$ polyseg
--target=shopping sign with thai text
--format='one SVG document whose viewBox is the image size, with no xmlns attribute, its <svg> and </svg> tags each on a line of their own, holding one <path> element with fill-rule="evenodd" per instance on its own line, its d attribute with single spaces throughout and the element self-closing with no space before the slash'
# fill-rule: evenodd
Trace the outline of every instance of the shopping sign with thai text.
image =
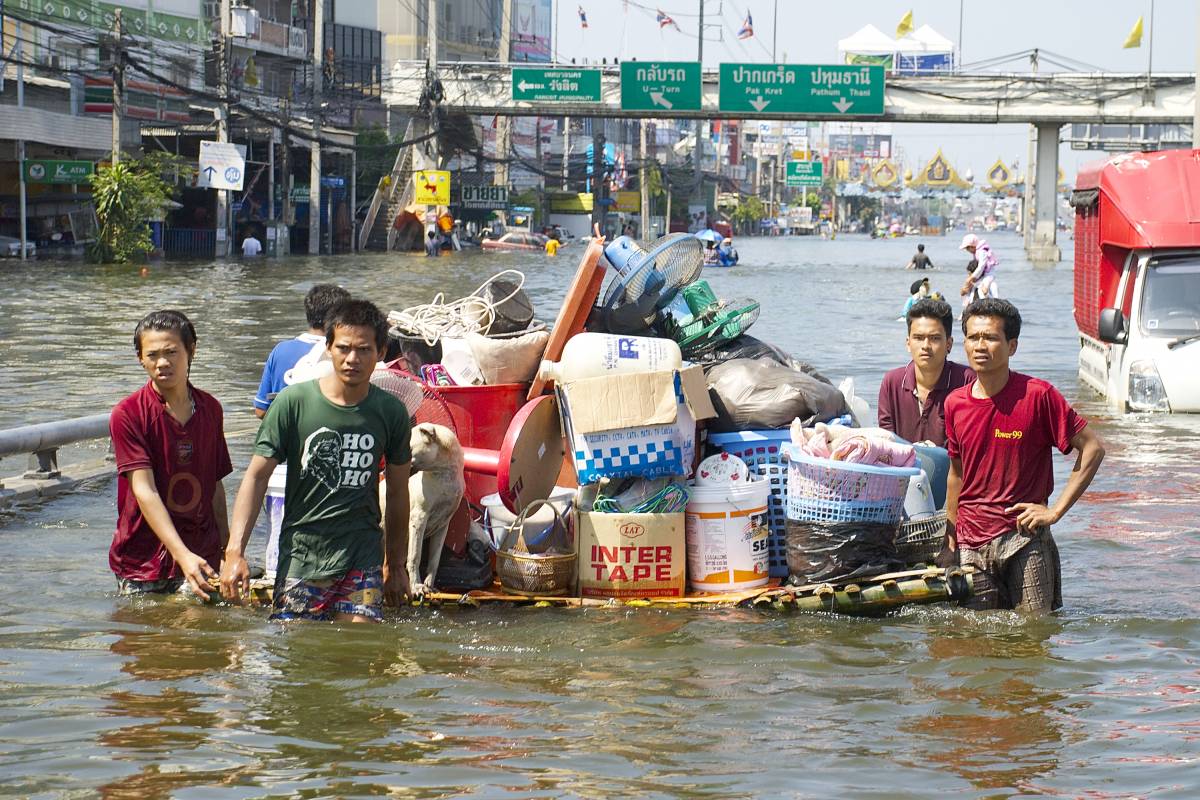
<svg viewBox="0 0 1200 800">
<path fill-rule="evenodd" d="M 786 187 L 821 186 L 823 179 L 823 164 L 819 161 L 789 161 L 786 165 Z"/>
<path fill-rule="evenodd" d="M 623 110 L 636 110 L 697 111 L 701 109 L 701 70 L 699 62 L 660 62 L 624 61 L 621 65 L 620 89 L 621 93 L 620 105 Z"/>
<path fill-rule="evenodd" d="M 728 112 L 862 116 L 883 114 L 885 81 L 883 66 L 757 64 L 721 63 L 720 68 L 719 111 Z"/>
<path fill-rule="evenodd" d="M 413 180 L 415 188 L 414 202 L 418 204 L 433 205 L 449 205 L 450 199 L 450 172 L 439 170 L 424 170 L 415 172 Z"/>
<path fill-rule="evenodd" d="M 512 99 L 516 101 L 551 102 L 599 102 L 601 98 L 601 71 L 596 69 L 514 68 L 512 72 Z"/>
<path fill-rule="evenodd" d="M 86 184 L 94 171 L 94 164 L 90 161 L 68 160 L 38 160 L 24 160 L 24 174 L 26 183 L 53 184 Z"/>
<path fill-rule="evenodd" d="M 462 185 L 461 190 L 461 204 L 464 209 L 477 209 L 492 210 L 505 208 L 508 203 L 508 187 L 489 185 Z"/>
</svg>

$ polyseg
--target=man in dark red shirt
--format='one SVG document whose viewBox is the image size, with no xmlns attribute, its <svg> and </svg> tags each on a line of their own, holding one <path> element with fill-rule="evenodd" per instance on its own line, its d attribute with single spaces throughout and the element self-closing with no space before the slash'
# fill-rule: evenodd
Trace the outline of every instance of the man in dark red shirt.
<svg viewBox="0 0 1200 800">
<path fill-rule="evenodd" d="M 118 469 L 118 521 L 108 558 L 122 594 L 178 591 L 185 581 L 196 594 L 207 601 L 216 579 L 228 532 L 226 501 L 221 479 L 233 471 L 223 432 L 223 411 L 216 398 L 191 386 L 188 376 L 197 341 L 194 327 L 184 314 L 176 311 L 155 311 L 140 321 L 134 331 L 135 352 L 149 377 L 147 384 L 120 402 L 111 413 L 110 430 Z"/>
<path fill-rule="evenodd" d="M 906 345 L 912 357 L 909 365 L 891 370 L 885 374 L 879 391 L 878 404 L 878 425 L 913 443 L 928 443 L 941 447 L 945 446 L 944 402 L 949 393 L 974 379 L 974 374 L 967 366 L 946 360 L 952 346 L 953 310 L 946 302 L 925 298 L 914 303 L 906 314 L 907 335 Z"/>
<path fill-rule="evenodd" d="M 939 564 L 952 563 L 957 552 L 959 563 L 975 567 L 975 593 L 968 605 L 978 609 L 1011 609 L 1045 614 L 1062 606 L 1059 555 L 1049 527 L 1061 519 L 1090 485 L 1106 452 L 1096 434 L 1050 383 L 1009 370 L 1009 358 L 1016 353 L 1021 323 L 1020 313 L 1009 301 L 986 297 L 965 308 L 962 322 L 968 359 L 977 376 L 974 382 L 952 393 L 945 403 L 947 446 L 951 459 L 947 497 L 948 532 L 946 548 L 939 557 Z M 1069 480 L 1053 507 L 1047 506 L 1053 489 L 1052 447 L 1065 454 L 1074 449 L 1079 453 Z"/>
</svg>

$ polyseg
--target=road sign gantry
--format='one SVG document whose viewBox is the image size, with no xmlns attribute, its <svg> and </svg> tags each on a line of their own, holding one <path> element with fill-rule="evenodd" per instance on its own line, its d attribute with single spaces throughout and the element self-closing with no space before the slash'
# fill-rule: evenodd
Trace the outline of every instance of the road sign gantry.
<svg viewBox="0 0 1200 800">
<path fill-rule="evenodd" d="M 885 76 L 883 66 L 759 64 L 751 63 L 721 63 L 719 74 L 719 111 L 737 113 L 860 116 L 878 116 L 884 113 Z"/>
<path fill-rule="evenodd" d="M 656 110 L 679 111 L 701 111 L 701 66 L 699 62 L 653 62 L 627 61 L 621 63 L 620 82 L 621 97 L 620 102 L 622 110 L 652 111 Z"/>
</svg>

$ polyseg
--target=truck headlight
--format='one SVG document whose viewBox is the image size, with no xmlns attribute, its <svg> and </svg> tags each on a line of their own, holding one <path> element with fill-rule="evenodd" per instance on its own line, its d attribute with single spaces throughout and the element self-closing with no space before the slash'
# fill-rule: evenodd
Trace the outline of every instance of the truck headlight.
<svg viewBox="0 0 1200 800">
<path fill-rule="evenodd" d="M 1151 360 L 1134 361 L 1130 366 L 1128 390 L 1128 406 L 1135 411 L 1170 411 L 1167 395 L 1160 376 Z"/>
</svg>

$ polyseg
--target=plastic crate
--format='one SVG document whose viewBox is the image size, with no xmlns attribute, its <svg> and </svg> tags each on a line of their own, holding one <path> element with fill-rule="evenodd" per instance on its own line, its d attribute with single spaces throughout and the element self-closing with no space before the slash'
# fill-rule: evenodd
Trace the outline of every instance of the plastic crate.
<svg viewBox="0 0 1200 800">
<path fill-rule="evenodd" d="M 947 524 L 947 517 L 945 511 L 940 511 L 927 519 L 905 521 L 899 527 L 896 538 L 896 547 L 898 555 L 908 565 L 923 563 L 931 566 L 944 544 Z"/>
<path fill-rule="evenodd" d="M 751 473 L 768 480 L 770 489 L 768 504 L 769 550 L 769 574 L 773 577 L 785 578 L 789 574 L 786 555 L 786 516 L 785 512 L 787 467 L 781 456 L 781 447 L 790 442 L 790 431 L 784 430 L 763 430 L 726 433 L 710 433 L 707 440 L 710 450 L 729 453 L 742 459 L 750 469 Z"/>
<path fill-rule="evenodd" d="M 781 448 L 787 461 L 786 514 L 790 520 L 818 522 L 873 522 L 894 524 L 900 521 L 910 478 L 921 473 L 919 469 L 865 465 L 811 457 L 789 443 Z"/>
</svg>

